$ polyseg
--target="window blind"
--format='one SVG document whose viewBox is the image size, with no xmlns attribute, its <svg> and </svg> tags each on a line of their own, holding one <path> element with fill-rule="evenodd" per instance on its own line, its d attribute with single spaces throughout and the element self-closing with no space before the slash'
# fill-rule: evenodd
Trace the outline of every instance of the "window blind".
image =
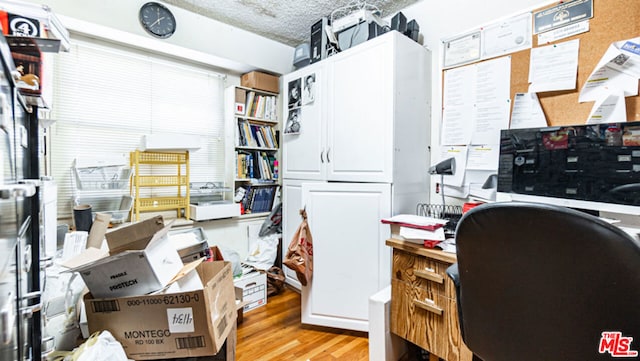
<svg viewBox="0 0 640 361">
<path fill-rule="evenodd" d="M 225 174 L 223 93 L 224 77 L 214 71 L 183 61 L 158 56 L 122 46 L 82 37 L 74 37 L 71 52 L 58 54 L 54 59 L 53 74 L 53 97 L 50 116 L 57 121 L 51 126 L 49 154 L 52 174 L 58 186 L 58 218 L 71 218 L 74 199 L 79 196 L 117 196 L 118 192 L 129 195 L 129 188 L 90 193 L 79 192 L 73 179 L 73 165 L 76 158 L 88 160 L 117 156 L 125 157 L 128 167 L 129 153 L 137 148 L 143 135 L 155 134 L 168 135 L 187 135 L 199 137 L 201 149 L 190 152 L 190 182 L 223 182 Z M 153 188 L 145 190 L 145 196 L 161 196 L 168 192 L 175 194 L 176 189 Z M 154 168 L 151 172 L 161 174 L 168 171 Z"/>
</svg>

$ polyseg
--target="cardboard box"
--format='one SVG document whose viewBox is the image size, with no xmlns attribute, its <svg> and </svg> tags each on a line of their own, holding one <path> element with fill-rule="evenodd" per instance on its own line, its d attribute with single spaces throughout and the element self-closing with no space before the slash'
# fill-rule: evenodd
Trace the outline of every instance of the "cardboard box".
<svg viewBox="0 0 640 361">
<path fill-rule="evenodd" d="M 183 266 L 180 256 L 167 237 L 171 225 L 163 226 L 162 217 L 157 217 L 146 221 L 137 223 L 106 234 L 110 251 L 107 257 L 98 250 L 90 248 L 65 264 L 74 271 L 79 272 L 89 290 L 95 298 L 122 297 L 148 294 L 159 290 L 166 286 L 180 271 Z"/>
<path fill-rule="evenodd" d="M 242 75 L 241 80 L 241 86 L 262 90 L 274 93 L 279 93 L 279 78 L 275 76 L 257 71 L 253 71 Z"/>
<path fill-rule="evenodd" d="M 217 354 L 210 356 L 195 357 L 185 358 L 177 358 L 166 360 L 169 361 L 235 361 L 236 348 L 237 342 L 237 327 L 234 327 L 227 337 L 227 339 L 224 343 L 222 347 Z"/>
<path fill-rule="evenodd" d="M 177 275 L 173 279 L 168 286 L 161 290 L 153 293 L 154 295 L 161 294 L 170 294 L 184 292 L 191 292 L 204 289 L 202 282 L 196 269 L 205 259 L 201 258 L 197 260 L 185 265 Z"/>
<path fill-rule="evenodd" d="M 204 290 L 170 294 L 120 298 L 96 299 L 88 295 L 84 298 L 89 329 L 91 333 L 101 330 L 109 330 L 122 345 L 128 357 L 137 360 L 169 359 L 176 358 L 208 356 L 217 354 L 221 349 L 227 337 L 234 328 L 237 321 L 231 263 L 223 261 L 215 262 L 204 262 L 197 267 L 197 271 L 205 287 Z"/>
<path fill-rule="evenodd" d="M 267 296 L 266 273 L 260 272 L 252 272 L 234 280 L 234 286 L 241 288 L 243 297 L 242 299 L 245 304 L 243 310 L 245 312 L 252 310 L 258 307 L 266 305 L 267 301 Z"/>
</svg>

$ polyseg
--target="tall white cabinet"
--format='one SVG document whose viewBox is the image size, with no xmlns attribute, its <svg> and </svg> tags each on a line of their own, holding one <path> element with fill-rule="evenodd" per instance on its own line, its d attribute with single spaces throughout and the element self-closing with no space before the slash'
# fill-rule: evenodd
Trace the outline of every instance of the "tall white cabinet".
<svg viewBox="0 0 640 361">
<path fill-rule="evenodd" d="M 397 32 L 393 31 L 282 77 L 284 128 L 289 114 L 296 112 L 301 128 L 297 134 L 283 134 L 282 160 L 283 198 L 283 237 L 287 245 L 300 222 L 299 209 L 306 208 L 314 245 L 314 272 L 312 281 L 302 288 L 302 323 L 364 331 L 368 331 L 368 297 L 390 284 L 391 253 L 384 242 L 389 236 L 388 226 L 382 225 L 379 219 L 400 213 L 415 213 L 416 203 L 427 202 L 429 185 L 428 168 L 429 162 L 431 65 L 430 51 Z M 315 78 L 313 101 L 291 109 L 286 99 L 292 85 L 302 84 L 310 74 Z M 286 269 L 287 282 L 300 288 L 294 272 Z"/>
</svg>

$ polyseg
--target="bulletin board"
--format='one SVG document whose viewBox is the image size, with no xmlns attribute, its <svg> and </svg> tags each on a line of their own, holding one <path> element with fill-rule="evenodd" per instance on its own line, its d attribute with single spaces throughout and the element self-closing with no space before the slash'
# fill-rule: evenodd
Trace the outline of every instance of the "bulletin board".
<svg viewBox="0 0 640 361">
<path fill-rule="evenodd" d="M 584 124 L 595 102 L 578 103 L 578 99 L 580 91 L 599 61 L 612 43 L 640 36 L 640 0 L 593 0 L 593 16 L 590 20 L 590 31 L 557 41 L 559 42 L 580 39 L 580 45 L 578 63 L 577 86 L 575 90 L 546 92 L 538 93 L 538 97 L 549 125 L 565 125 Z M 512 100 L 516 93 L 527 93 L 529 85 L 528 81 L 530 50 L 526 50 L 511 54 L 512 59 L 510 91 Z M 626 97 L 627 121 L 640 120 L 640 96 Z M 550 45 L 548 44 L 537 44 L 538 37 L 534 34 L 533 47 Z M 534 12 L 555 6 L 555 4 L 535 10 Z"/>
</svg>

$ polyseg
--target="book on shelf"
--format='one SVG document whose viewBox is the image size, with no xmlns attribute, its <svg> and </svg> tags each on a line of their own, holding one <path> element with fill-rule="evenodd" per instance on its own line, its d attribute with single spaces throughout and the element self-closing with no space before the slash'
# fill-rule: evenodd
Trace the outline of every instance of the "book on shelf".
<svg viewBox="0 0 640 361">
<path fill-rule="evenodd" d="M 270 181 L 275 179 L 275 163 L 276 159 L 275 155 L 266 152 L 250 151 L 252 152 L 239 150 L 236 153 L 236 174 L 238 179 L 257 179 L 259 180 Z"/>
<path fill-rule="evenodd" d="M 244 130 L 243 124 L 240 122 L 237 123 L 238 127 L 238 146 L 247 146 L 247 141 Z"/>
<path fill-rule="evenodd" d="M 247 120 L 241 120 L 238 122 L 239 126 L 239 131 L 240 135 L 239 136 L 242 146 L 254 147 L 258 146 L 255 138 L 251 129 L 251 126 Z"/>
<path fill-rule="evenodd" d="M 245 112 L 245 114 L 250 117 L 253 111 L 253 106 L 254 102 L 255 92 L 251 91 L 247 92 Z"/>
<path fill-rule="evenodd" d="M 244 114 L 248 117 L 268 120 L 275 121 L 277 112 L 277 100 L 276 96 L 258 94 L 254 91 L 246 91 L 246 101 L 244 105 Z"/>
<path fill-rule="evenodd" d="M 246 213 L 259 213 L 271 211 L 277 190 L 278 185 L 272 184 L 267 185 L 251 185 L 245 194 L 245 196 L 242 202 Z"/>
</svg>

